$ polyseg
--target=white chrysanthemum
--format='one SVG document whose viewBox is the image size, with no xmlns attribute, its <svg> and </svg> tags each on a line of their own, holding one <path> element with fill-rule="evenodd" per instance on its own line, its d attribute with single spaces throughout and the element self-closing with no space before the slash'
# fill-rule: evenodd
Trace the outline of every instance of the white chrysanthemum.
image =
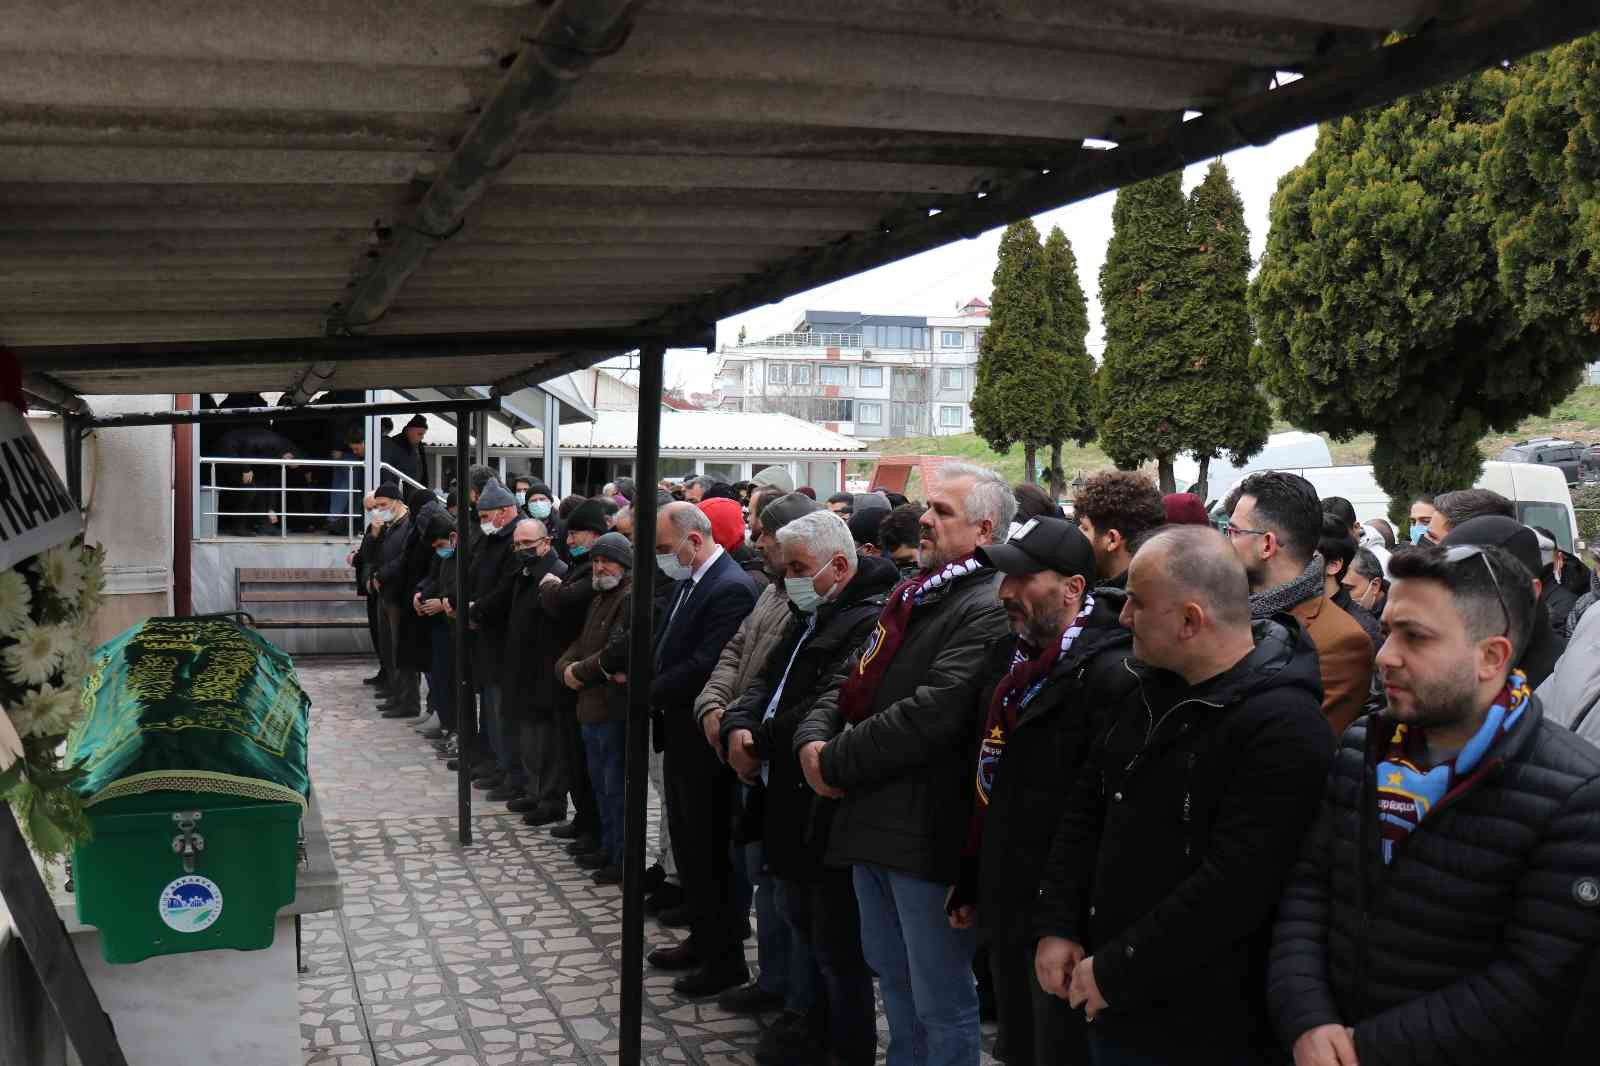
<svg viewBox="0 0 1600 1066">
<path fill-rule="evenodd" d="M 25 694 L 17 707 L 10 712 L 14 724 L 20 734 L 44 737 L 65 735 L 71 728 L 79 709 L 78 693 L 75 688 L 54 686 L 46 684 Z"/>
<path fill-rule="evenodd" d="M 27 621 L 14 634 L 15 643 L 0 652 L 0 660 L 8 677 L 22 686 L 44 685 L 55 674 L 67 645 L 59 626 L 41 625 Z"/>
<path fill-rule="evenodd" d="M 69 636 L 62 657 L 60 667 L 63 684 L 69 687 L 77 687 L 94 666 L 90 645 L 75 631 L 68 630 Z"/>
<path fill-rule="evenodd" d="M 16 632 L 29 618 L 32 605 L 32 593 L 27 581 L 20 572 L 13 569 L 0 570 L 0 634 Z"/>
<path fill-rule="evenodd" d="M 69 544 L 49 549 L 34 558 L 32 562 L 47 588 L 64 602 L 75 603 L 83 590 L 84 568 L 79 549 L 73 545 Z"/>
</svg>

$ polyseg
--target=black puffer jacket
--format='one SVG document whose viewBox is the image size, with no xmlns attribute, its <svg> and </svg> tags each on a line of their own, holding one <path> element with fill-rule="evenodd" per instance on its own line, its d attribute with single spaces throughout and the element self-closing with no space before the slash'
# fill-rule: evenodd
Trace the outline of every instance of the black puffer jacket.
<svg viewBox="0 0 1600 1066">
<path fill-rule="evenodd" d="M 1100 589 L 1087 625 L 1064 657 L 1057 660 L 1047 683 L 1026 706 L 1008 740 L 990 788 L 990 801 L 978 858 L 976 896 L 980 928 L 993 939 L 1008 942 L 1027 940 L 1030 935 L 1041 876 L 1073 787 L 1097 737 L 1104 731 L 1111 708 L 1121 706 L 1138 682 L 1122 665 L 1131 654 L 1132 634 L 1117 622 L 1125 596 L 1116 590 Z M 995 669 L 980 690 L 976 712 L 980 737 L 994 690 L 1010 666 L 1016 639 L 998 645 Z"/>
<path fill-rule="evenodd" d="M 725 751 L 732 731 L 750 729 L 758 754 L 769 762 L 762 831 L 767 864 L 774 874 L 795 881 L 812 881 L 819 875 L 836 803 L 817 797 L 806 784 L 793 749 L 794 732 L 812 707 L 819 685 L 835 672 L 873 629 L 887 594 L 900 581 L 898 569 L 885 558 L 860 556 L 857 573 L 837 601 L 823 604 L 816 613 L 816 630 L 796 655 L 795 648 L 806 631 L 809 619 L 790 606 L 793 616 L 754 682 L 724 715 L 720 731 Z M 762 721 L 773 692 L 781 681 L 784 687 L 774 718 Z M 784 670 L 794 658 L 785 682 Z"/>
<path fill-rule="evenodd" d="M 1224 1061 L 1270 1042 L 1261 991 L 1272 917 L 1298 846 L 1314 817 L 1332 753 L 1321 705 L 1320 671 L 1314 645 L 1291 616 L 1255 622 L 1256 649 L 1229 670 L 1195 687 L 1131 660 L 1123 668 L 1137 679 L 1079 776 L 1041 881 L 1035 932 L 1075 940 L 1093 957 L 1096 983 L 1110 1007 L 1095 1024 L 1119 1029 L 1143 1044 L 1212 1049 Z"/>
<path fill-rule="evenodd" d="M 848 728 L 838 702 L 840 686 L 859 658 L 854 654 L 824 683 L 811 711 L 795 733 L 794 750 L 814 741 L 827 741 L 820 760 L 824 781 L 846 792 L 836 812 L 825 860 L 831 865 L 878 864 L 924 880 L 953 885 L 957 880 L 973 797 L 971 743 L 976 729 L 974 703 L 992 647 L 1010 636 L 1007 618 L 996 596 L 1001 575 L 987 568 L 954 580 L 929 594 L 911 613 L 903 640 L 881 678 L 869 717 Z"/>
<path fill-rule="evenodd" d="M 499 685 L 502 677 L 505 635 L 512 593 L 511 575 L 519 568 L 513 549 L 514 521 L 486 535 L 473 544 L 468 560 L 469 622 L 474 627 L 471 634 L 471 660 L 474 684 L 480 688 Z"/>
<path fill-rule="evenodd" d="M 1553 1062 L 1576 1010 L 1600 1010 L 1576 1000 L 1600 939 L 1600 751 L 1544 718 L 1536 696 L 1520 719 L 1484 756 L 1485 774 L 1456 797 L 1436 806 L 1384 866 L 1374 797 L 1379 752 L 1395 725 L 1386 714 L 1361 720 L 1343 736 L 1319 816 L 1284 895 L 1275 931 L 1268 991 L 1274 1024 L 1285 1045 L 1323 1023 L 1352 1026 L 1361 1066 L 1439 1063 L 1457 1065 Z"/>
</svg>

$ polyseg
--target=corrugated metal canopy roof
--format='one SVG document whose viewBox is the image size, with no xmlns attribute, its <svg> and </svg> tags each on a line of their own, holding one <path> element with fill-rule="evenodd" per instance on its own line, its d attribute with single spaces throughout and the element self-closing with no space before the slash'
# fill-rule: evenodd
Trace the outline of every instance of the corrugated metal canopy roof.
<svg viewBox="0 0 1600 1066">
<path fill-rule="evenodd" d="M 1599 7 L 1544 0 L 969 0 L 681 0 L 518 3 L 514 0 L 110 0 L 94 5 L 12 0 L 0 63 L 0 341 L 20 350 L 36 382 L 88 393 L 523 383 L 647 342 L 704 343 L 718 318 L 901 256 L 1551 43 L 1600 24 Z M 1267 91 L 1277 70 L 1307 72 L 1294 86 Z M 1376 48 L 1396 28 L 1418 31 L 1405 45 Z M 442 203 L 460 225 L 427 229 Z M 1081 149 L 1087 137 L 1119 142 L 1112 152 Z M 515 155 L 495 136 L 521 130 Z"/>
</svg>

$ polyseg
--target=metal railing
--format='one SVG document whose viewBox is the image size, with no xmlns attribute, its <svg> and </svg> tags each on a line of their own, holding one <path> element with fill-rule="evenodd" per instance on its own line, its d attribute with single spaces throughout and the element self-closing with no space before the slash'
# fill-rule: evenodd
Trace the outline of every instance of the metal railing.
<svg viewBox="0 0 1600 1066">
<path fill-rule="evenodd" d="M 417 488 L 427 489 L 428 487 L 386 462 L 380 462 L 379 466 L 380 482 L 384 480 L 384 476 L 388 474 L 394 475 L 402 485 Z M 435 493 L 436 498 L 439 493 Z"/>
<path fill-rule="evenodd" d="M 863 334 L 854 333 L 786 332 L 773 335 L 766 338 L 744 342 L 738 347 L 823 348 L 833 347 L 846 348 L 862 348 Z"/>
<path fill-rule="evenodd" d="M 364 513 L 358 508 L 365 495 L 365 461 L 264 458 L 199 457 L 205 488 L 211 491 L 216 507 L 200 513 L 217 520 L 219 534 L 223 520 L 251 523 L 250 528 L 241 532 L 237 527 L 226 532 L 234 535 L 287 537 L 291 533 L 289 519 L 314 519 L 314 525 L 331 532 L 331 527 L 342 524 L 346 536 L 353 540 L 364 529 Z M 349 471 L 344 487 L 289 483 L 291 472 L 301 468 Z M 341 508 L 331 499 L 328 507 L 316 512 L 289 510 L 289 496 L 302 494 L 343 495 L 347 501 Z M 252 502 L 242 496 L 265 497 L 265 503 L 276 502 L 277 506 L 233 509 L 222 506 L 227 494 L 235 494 L 233 499 L 245 504 Z M 218 484 L 218 467 L 247 467 L 238 477 L 240 484 Z"/>
</svg>

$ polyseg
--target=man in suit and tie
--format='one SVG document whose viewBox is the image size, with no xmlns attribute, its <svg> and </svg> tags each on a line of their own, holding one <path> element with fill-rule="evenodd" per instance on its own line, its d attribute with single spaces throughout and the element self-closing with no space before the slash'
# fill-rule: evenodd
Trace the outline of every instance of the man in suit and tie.
<svg viewBox="0 0 1600 1066">
<path fill-rule="evenodd" d="M 723 647 L 755 605 L 758 591 L 753 581 L 714 540 L 709 518 L 692 503 L 674 502 L 660 509 L 656 531 L 656 563 L 672 585 L 657 623 L 652 704 L 664 719 L 666 810 L 674 855 L 691 913 L 690 936 L 679 944 L 654 950 L 648 959 L 659 969 L 687 971 L 674 982 L 674 990 L 691 997 L 710 996 L 745 983 L 749 977 L 742 946 L 746 917 L 735 907 L 730 842 L 735 777 L 704 739 L 694 714 L 694 703 L 716 665 Z"/>
</svg>

